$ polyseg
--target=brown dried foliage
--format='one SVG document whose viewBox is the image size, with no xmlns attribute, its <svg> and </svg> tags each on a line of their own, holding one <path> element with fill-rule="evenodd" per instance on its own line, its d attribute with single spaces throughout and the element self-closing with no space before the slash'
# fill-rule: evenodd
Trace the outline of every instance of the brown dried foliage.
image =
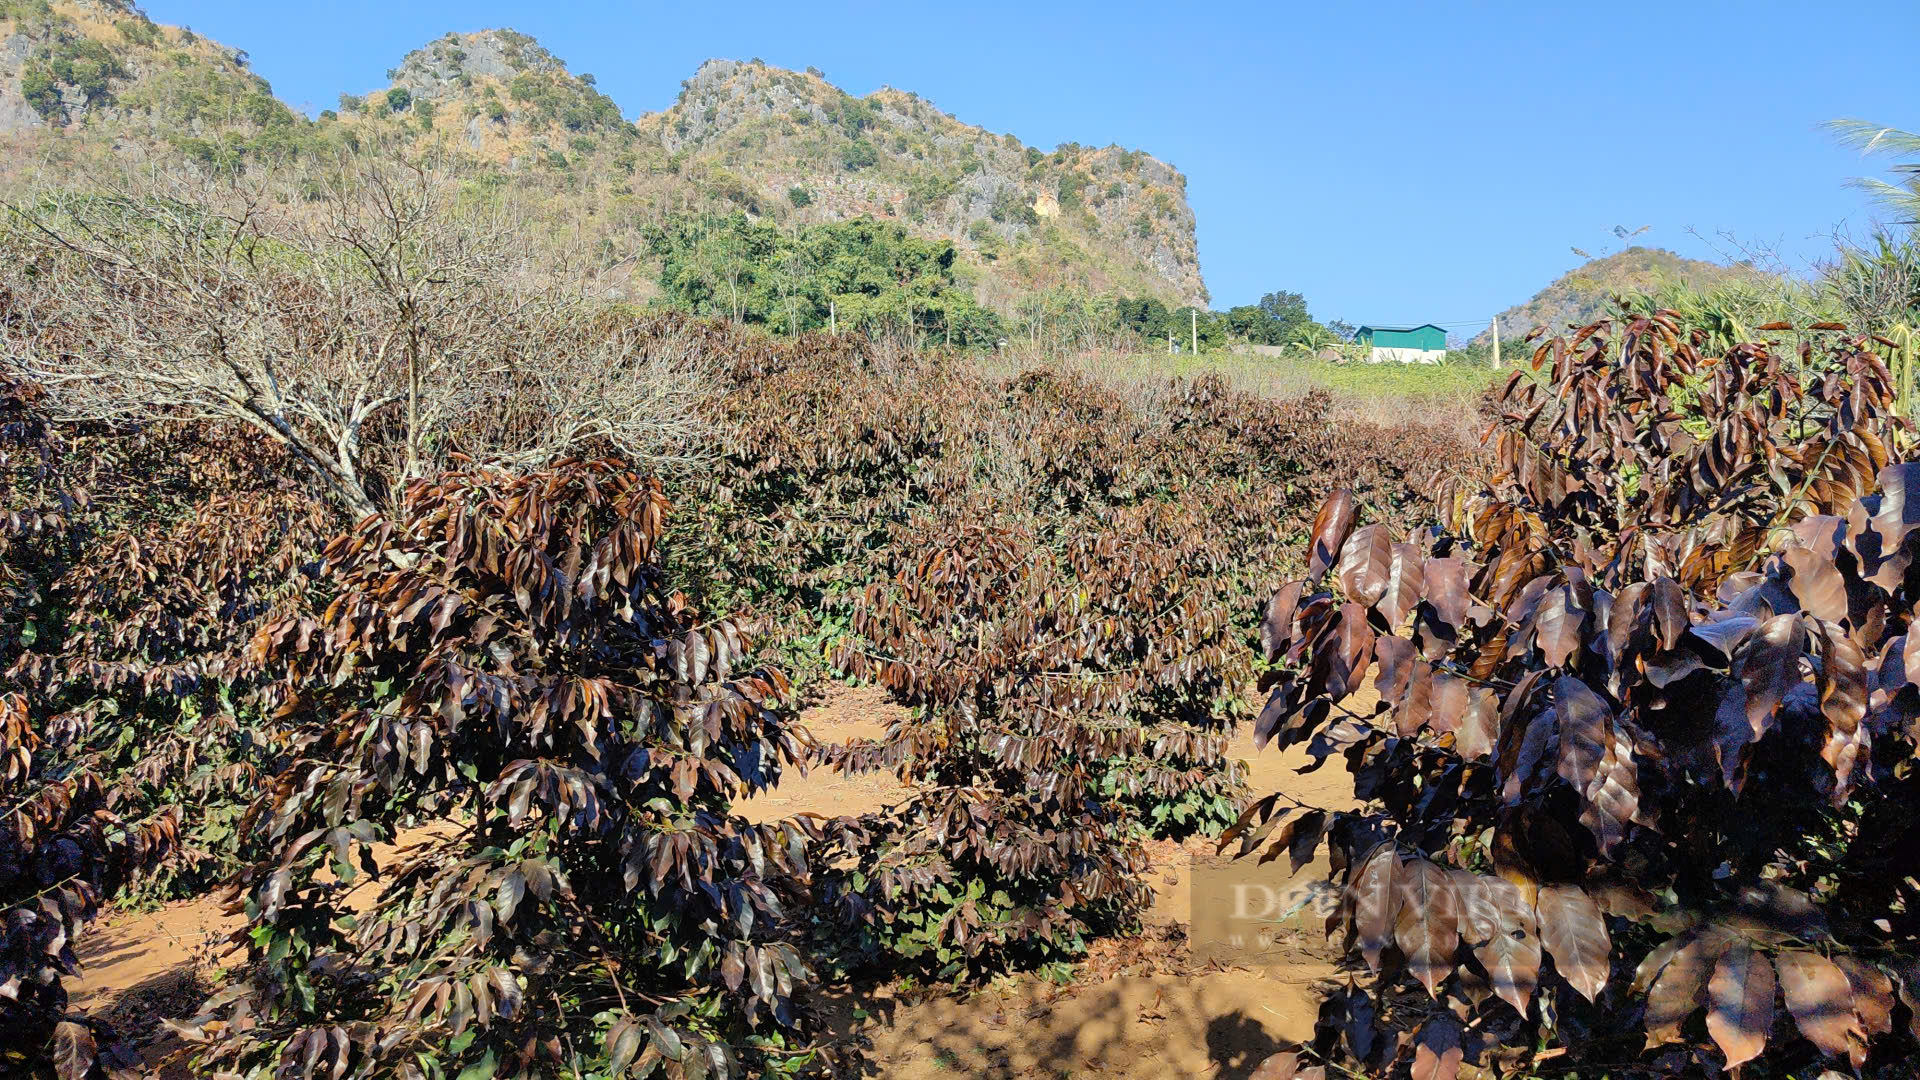
<svg viewBox="0 0 1920 1080">
<path fill-rule="evenodd" d="M 1890 460 L 1908 434 L 1890 411 L 1889 374 L 1858 336 L 1814 331 L 1794 358 L 1746 345 L 1707 361 L 1665 314 L 1596 324 L 1535 353 L 1549 380 L 1511 383 L 1489 437 L 1501 468 L 1490 487 L 1448 498 L 1463 535 L 1423 529 L 1404 542 L 1353 525 L 1337 493 L 1315 529 L 1311 577 L 1276 594 L 1262 632 L 1275 672 L 1259 735 L 1345 758 L 1365 808 L 1317 820 L 1348 898 L 1329 929 L 1343 929 L 1381 979 L 1370 995 L 1384 1009 L 1402 972 L 1495 1039 L 1522 1046 L 1558 1038 L 1572 1051 L 1559 1064 L 1605 1061 L 1616 1075 L 1707 1073 L 1770 1053 L 1786 1069 L 1843 1056 L 1857 1069 L 1910 1060 L 1915 984 L 1919 693 L 1907 663 L 1920 581 L 1912 566 L 1920 516 L 1907 510 L 1920 467 Z M 1371 714 L 1353 713 L 1342 701 L 1366 671 L 1382 700 Z M 1333 1005 L 1341 1026 L 1374 1026 L 1374 1007 L 1351 996 Z M 1278 803 L 1256 803 L 1229 836 L 1272 818 Z M 1392 1052 L 1385 1039 L 1365 1038 L 1376 1065 Z"/>
<path fill-rule="evenodd" d="M 68 1011 L 63 978 L 77 974 L 74 942 L 106 896 L 174 853 L 181 839 L 175 812 L 133 805 L 82 741 L 75 723 L 50 713 L 38 688 L 18 676 L 37 626 L 59 607 L 48 603 L 73 550 L 84 543 L 92 502 L 72 476 L 70 450 L 46 419 L 39 390 L 32 386 L 0 378 L 0 612 L 0 656 L 9 672 L 0 683 L 0 1027 L 9 1033 L 0 1060 L 7 1070 L 48 1070 L 66 1080 L 102 1074 L 123 1061 L 113 1051 L 106 1026 Z"/>
<path fill-rule="evenodd" d="M 796 654 L 830 655 L 839 670 L 880 683 L 915 711 L 880 742 L 835 756 L 842 769 L 892 768 L 923 789 L 913 801 L 867 820 L 855 843 L 822 859 L 847 870 L 829 881 L 869 947 L 933 962 L 948 973 L 1079 951 L 1090 925 L 1128 920 L 1144 899 L 1133 832 L 1216 828 L 1237 812 L 1243 780 L 1224 752 L 1254 660 L 1246 600 L 1266 589 L 1306 522 L 1302 478 L 1329 467 L 1374 475 L 1377 507 L 1395 506 L 1430 473 L 1466 466 L 1462 451 L 1428 433 L 1340 429 L 1323 395 L 1281 403 L 1231 393 L 1213 379 L 1120 391 L 1049 370 L 989 379 L 961 356 L 900 354 L 867 343 L 806 336 L 792 342 L 742 342 L 715 407 L 724 465 L 706 476 L 691 528 L 676 536 L 673 554 L 700 567 L 692 576 L 780 625 Z"/>
<path fill-rule="evenodd" d="M 321 615 L 281 618 L 255 636 L 256 658 L 289 671 L 280 716 L 298 735 L 292 761 L 250 811 L 242 835 L 258 858 L 241 877 L 253 968 L 181 1030 L 198 1045 L 202 1068 L 269 1068 L 284 1076 L 427 1075 L 425 1061 L 450 1076 L 468 1067 L 521 1076 L 571 1070 L 729 1076 L 751 1074 L 762 1052 L 799 1024 L 792 995 L 812 974 L 783 933 L 785 908 L 805 895 L 816 828 L 805 821 L 753 826 L 729 813 L 732 799 L 772 784 L 807 748 L 781 704 L 785 678 L 751 666 L 743 633 L 731 620 L 706 618 L 668 585 L 658 551 L 668 507 L 658 485 L 611 461 L 566 461 L 523 476 L 478 466 L 409 485 L 395 519 L 368 517 L 324 552 L 338 592 Z M 397 866 L 379 872 L 368 852 L 404 823 L 445 816 L 455 827 L 432 833 Z M 385 879 L 376 907 L 356 918 L 343 898 L 362 873 Z"/>
</svg>

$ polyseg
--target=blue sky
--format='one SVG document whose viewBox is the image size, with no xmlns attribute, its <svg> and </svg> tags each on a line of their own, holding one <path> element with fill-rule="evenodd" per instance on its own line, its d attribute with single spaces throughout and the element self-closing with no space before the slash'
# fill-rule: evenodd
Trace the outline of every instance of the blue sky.
<svg viewBox="0 0 1920 1080">
<path fill-rule="evenodd" d="M 997 3 L 954 4 L 459 2 L 264 4 L 254 0 L 151 0 L 147 13 L 244 49 L 283 99 L 315 112 L 344 92 L 374 89 L 405 52 L 447 31 L 509 26 L 533 35 L 633 115 L 670 106 L 681 82 L 707 57 L 760 58 L 784 68 L 815 66 L 855 95 L 886 84 L 917 91 L 961 119 L 1048 149 L 1063 141 L 1142 148 L 1184 170 L 1198 220 L 1201 266 L 1217 307 L 1252 301 L 1273 288 L 1303 291 L 1315 316 L 1361 322 L 1442 321 L 1463 332 L 1582 261 L 1570 249 L 1617 251 L 1612 226 L 1652 226 L 1637 241 L 1708 259 L 1735 243 L 1774 249 L 1801 266 L 1829 251 L 1834 229 L 1867 230 L 1872 208 L 1843 181 L 1885 166 L 1837 146 L 1817 126 L 1840 115 L 1920 128 L 1920 95 L 1912 80 L 1912 43 L 1920 37 L 1920 2 L 1863 0 L 1816 6 L 1784 3 L 1265 4 Z"/>
</svg>

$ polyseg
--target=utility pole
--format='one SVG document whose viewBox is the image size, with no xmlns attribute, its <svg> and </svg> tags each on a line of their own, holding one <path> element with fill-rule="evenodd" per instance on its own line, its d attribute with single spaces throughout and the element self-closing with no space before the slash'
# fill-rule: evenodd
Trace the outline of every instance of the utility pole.
<svg viewBox="0 0 1920 1080">
<path fill-rule="evenodd" d="M 830 299 L 830 333 L 837 336 L 837 311 L 835 302 Z"/>
<path fill-rule="evenodd" d="M 1190 309 L 1190 339 L 1191 353 L 1196 356 L 1198 355 L 1197 339 L 1197 309 Z"/>
<path fill-rule="evenodd" d="M 1168 332 L 1168 354 L 1172 356 L 1175 352 L 1174 337 L 1173 333 L 1170 329 Z"/>
<path fill-rule="evenodd" d="M 1494 316 L 1491 321 L 1492 339 L 1492 367 L 1497 370 L 1501 368 L 1501 356 L 1498 317 Z"/>
</svg>

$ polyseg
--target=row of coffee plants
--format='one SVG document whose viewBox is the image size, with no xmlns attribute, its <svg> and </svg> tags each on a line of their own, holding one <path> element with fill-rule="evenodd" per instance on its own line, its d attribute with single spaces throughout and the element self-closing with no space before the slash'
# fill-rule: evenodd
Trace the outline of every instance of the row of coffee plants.
<svg viewBox="0 0 1920 1080">
<path fill-rule="evenodd" d="M 332 526 L 331 514 L 287 479 L 282 464 L 255 442 L 179 424 L 143 430 L 50 422 L 42 389 L 10 379 L 0 383 L 0 709 L 0 792 L 7 816 L 0 832 L 0 1018 L 14 1063 L 51 1045 L 66 1075 L 83 1075 L 102 1061 L 105 1030 L 96 1022 L 67 1016 L 62 980 L 76 972 L 75 939 L 103 900 L 124 889 L 175 895 L 212 888 L 238 866 L 233 825 L 275 766 L 280 746 L 271 726 L 250 710 L 241 654 L 250 628 L 303 581 L 298 566 Z"/>
<path fill-rule="evenodd" d="M 1315 520 L 1305 577 L 1276 591 L 1263 614 L 1271 693 L 1256 734 L 1347 763 L 1361 808 L 1336 812 L 1271 796 L 1255 802 L 1222 840 L 1304 856 L 1325 843 L 1346 900 L 1328 923 L 1377 977 L 1329 1000 L 1312 1054 L 1331 1066 L 1385 1069 L 1398 1058 L 1421 1076 L 1455 1076 L 1465 1059 L 1543 1074 L 1709 1077 L 1748 1063 L 1779 1076 L 1850 1067 L 1860 1075 L 1909 1075 L 1920 1029 L 1920 888 L 1920 748 L 1919 466 L 1897 460 L 1911 439 L 1872 341 L 1827 325 L 1809 329 L 1797 354 L 1744 344 L 1713 358 L 1669 313 L 1596 323 L 1533 354 L 1544 381 L 1515 380 L 1501 396 L 1491 441 L 1498 470 L 1491 485 L 1452 492 L 1448 528 L 1401 533 L 1379 523 L 1356 526 L 1353 497 L 1336 491 Z M 1360 709 L 1355 693 L 1370 685 L 1379 703 Z M 1411 1037 L 1386 1037 L 1390 1019 Z"/>
<path fill-rule="evenodd" d="M 1305 526 L 1313 475 L 1334 467 L 1369 476 L 1372 504 L 1390 518 L 1424 479 L 1469 466 L 1463 449 L 1422 429 L 1340 431 L 1324 395 L 1283 403 L 1232 393 L 1214 379 L 1121 389 L 1053 371 L 993 378 L 966 361 L 818 339 L 738 352 L 714 418 L 726 450 L 675 553 L 700 561 L 700 579 L 734 586 L 728 600 L 753 608 L 795 643 L 794 658 L 882 685 L 912 712 L 881 740 L 835 753 L 832 763 L 848 771 L 891 769 L 916 788 L 911 800 L 870 818 L 825 855 L 829 934 L 855 926 L 852 956 L 918 963 L 948 976 L 1079 955 L 1093 931 L 1133 922 L 1150 894 L 1139 884 L 1145 835 L 1218 830 L 1243 802 L 1243 770 L 1225 753 L 1234 722 L 1250 715 L 1254 622 L 1240 614 L 1271 584 Z"/>
<path fill-rule="evenodd" d="M 6 384 L 3 789 L 12 814 L 0 869 L 10 987 L 0 1006 L 22 1060 L 71 1080 L 111 1066 L 104 1028 L 67 1012 L 60 988 L 81 923 L 120 888 L 181 895 L 233 881 L 247 919 L 245 971 L 181 1029 L 201 1070 L 234 1075 L 766 1074 L 814 1060 L 805 1012 L 794 1000 L 820 958 L 902 961 L 957 975 L 1078 954 L 1090 936 L 1136 917 L 1144 835 L 1220 827 L 1238 812 L 1244 784 L 1223 753 L 1255 663 L 1247 598 L 1271 587 L 1305 525 L 1315 475 L 1336 468 L 1373 478 L 1372 505 L 1390 521 L 1434 465 L 1463 462 L 1459 449 L 1418 432 L 1339 432 L 1322 397 L 1275 404 L 1204 381 L 1123 391 L 1053 372 L 994 378 L 967 360 L 822 337 L 776 342 L 681 318 L 621 326 L 636 350 L 655 338 L 722 360 L 721 386 L 701 410 L 715 451 L 671 493 L 614 461 L 570 458 L 512 470 L 469 464 L 395 487 L 352 528 L 298 456 L 254 434 L 199 420 L 53 424 L 36 386 Z M 882 684 L 916 711 L 882 743 L 839 754 L 841 768 L 896 767 L 917 786 L 911 801 L 863 820 L 747 826 L 729 808 L 812 750 L 791 719 L 784 679 L 752 666 L 749 636 L 767 639 L 813 674 L 830 666 Z M 393 452 L 406 430 L 371 424 L 366 455 Z"/>
</svg>

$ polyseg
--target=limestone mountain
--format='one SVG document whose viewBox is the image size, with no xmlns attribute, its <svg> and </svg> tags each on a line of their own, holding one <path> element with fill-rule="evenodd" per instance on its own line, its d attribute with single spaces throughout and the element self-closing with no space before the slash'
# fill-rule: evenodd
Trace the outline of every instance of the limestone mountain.
<svg viewBox="0 0 1920 1080">
<path fill-rule="evenodd" d="M 711 60 L 684 83 L 675 105 L 627 125 L 613 102 L 530 38 L 507 29 L 446 36 L 408 55 L 391 73 L 388 87 L 360 97 L 344 96 L 337 123 L 434 141 L 480 168 L 522 179 L 543 174 L 573 189 L 599 188 L 609 217 L 658 221 L 672 214 L 745 212 L 752 218 L 793 225 L 863 217 L 897 221 L 918 235 L 952 241 L 973 267 L 983 301 L 1006 310 L 1035 289 L 1056 287 L 1156 296 L 1172 304 L 1205 303 L 1184 176 L 1145 153 L 1067 144 L 1048 152 L 961 122 L 910 92 L 886 88 L 856 99 L 815 72 L 792 72 L 754 61 Z"/>
<path fill-rule="evenodd" d="M 389 74 L 389 86 L 364 97 L 342 94 L 339 113 L 328 110 L 322 120 L 346 124 L 391 119 L 404 131 L 421 138 L 437 136 L 481 166 L 503 166 L 516 170 L 531 167 L 539 157 L 564 168 L 567 163 L 549 155 L 592 155 L 602 138 L 624 145 L 638 138 L 616 103 L 594 89 L 592 75 L 573 75 L 565 64 L 530 37 L 505 28 L 469 33 L 451 33 L 407 55 Z"/>
<path fill-rule="evenodd" d="M 405 56 L 372 93 L 350 94 L 312 120 L 287 107 L 247 65 L 247 54 L 185 30 L 154 23 L 126 0 L 0 0 L 0 137 L 56 147 L 66 160 L 132 150 L 180 153 L 209 165 L 232 166 L 254 159 L 296 159 L 342 148 L 361 153 L 427 155 L 473 182 L 512 193 L 538 243 L 562 243 L 599 261 L 613 295 L 643 300 L 653 288 L 642 241 L 647 229 L 687 215 L 743 213 L 755 220 L 795 226 L 869 216 L 954 245 L 982 303 L 1010 312 L 1036 291 L 1056 288 L 1157 298 L 1171 305 L 1206 302 L 1183 175 L 1143 152 L 1066 144 L 1049 151 L 962 122 L 912 93 L 888 88 L 855 98 L 813 71 L 790 72 L 755 61 L 710 60 L 683 84 L 676 104 L 629 123 L 618 105 L 529 36 L 504 29 L 448 34 Z"/>
<path fill-rule="evenodd" d="M 1517 340 L 1539 325 L 1552 332 L 1587 323 L 1604 314 L 1611 297 L 1652 291 L 1667 285 L 1683 285 L 1700 289 L 1759 274 L 1750 268 L 1726 265 L 1683 257 L 1663 249 L 1634 246 L 1616 253 L 1593 259 L 1560 276 L 1526 302 L 1504 310 L 1498 317 L 1502 340 Z M 1484 330 L 1472 339 L 1477 344 L 1488 340 L 1491 330 Z"/>
<path fill-rule="evenodd" d="M 126 0 L 0 0 L 0 137 L 62 132 L 81 136 L 100 135 L 112 140 L 141 137 L 202 158 L 223 154 L 236 142 L 292 136 L 310 123 L 274 97 L 267 82 L 248 70 L 246 52 L 221 45 L 186 29 L 156 24 Z"/>
<path fill-rule="evenodd" d="M 676 105 L 638 120 L 643 144 L 660 148 L 697 189 L 757 212 L 808 222 L 865 215 L 904 220 L 916 231 L 953 240 L 1004 286 L 1017 290 L 1058 286 L 1159 297 L 1175 304 L 1204 303 L 1207 295 L 1199 270 L 1185 178 L 1168 164 L 1142 152 L 1066 144 L 1049 151 L 964 123 L 913 93 L 885 87 L 861 99 L 848 94 L 814 71 L 796 73 L 753 61 L 711 60 L 684 84 Z"/>
</svg>

